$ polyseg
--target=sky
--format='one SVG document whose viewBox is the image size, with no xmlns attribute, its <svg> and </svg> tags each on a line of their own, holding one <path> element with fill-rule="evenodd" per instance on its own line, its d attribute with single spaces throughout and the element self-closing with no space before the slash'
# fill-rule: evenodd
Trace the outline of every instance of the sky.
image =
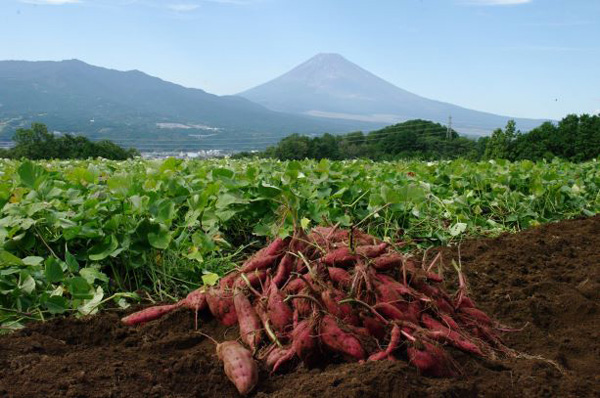
<svg viewBox="0 0 600 398">
<path fill-rule="evenodd" d="M 121 70 L 137 69 L 169 81 L 221 95 L 237 93 L 277 77 L 318 53 L 337 53 L 393 84 L 422 96 L 475 109 L 509 116 L 559 119 L 570 113 L 600 113 L 600 0 L 0 0 L 0 60 L 59 60 L 76 58 L 91 64 Z"/>
</svg>

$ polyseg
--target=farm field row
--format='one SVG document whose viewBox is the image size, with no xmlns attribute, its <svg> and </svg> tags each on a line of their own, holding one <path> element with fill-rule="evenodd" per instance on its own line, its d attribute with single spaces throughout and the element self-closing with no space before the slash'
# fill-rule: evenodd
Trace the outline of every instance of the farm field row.
<svg viewBox="0 0 600 398">
<path fill-rule="evenodd" d="M 450 244 L 469 236 L 484 236 L 519 230 L 552 221 L 596 214 L 600 209 L 600 169 L 596 162 L 576 164 L 558 161 L 543 163 L 502 161 L 474 163 L 464 161 L 438 162 L 401 161 L 395 162 L 349 161 L 336 162 L 322 161 L 281 162 L 270 160 L 235 160 L 185 161 L 170 159 L 162 161 L 62 161 L 40 162 L 0 161 L 0 325 L 5 329 L 19 328 L 29 319 L 43 319 L 50 315 L 71 312 L 84 314 L 93 313 L 103 304 L 126 306 L 144 289 L 156 300 L 171 300 L 204 283 L 214 283 L 216 277 L 233 267 L 267 238 L 291 234 L 295 225 L 307 228 L 320 224 L 338 224 L 345 227 L 356 226 L 393 243 L 404 242 L 406 249 Z"/>
</svg>

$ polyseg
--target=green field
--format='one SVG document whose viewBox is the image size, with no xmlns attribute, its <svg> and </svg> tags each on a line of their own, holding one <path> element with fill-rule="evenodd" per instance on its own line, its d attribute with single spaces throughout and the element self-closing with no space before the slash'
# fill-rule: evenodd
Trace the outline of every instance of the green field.
<svg viewBox="0 0 600 398">
<path fill-rule="evenodd" d="M 407 249 L 449 244 L 471 236 L 494 235 L 562 219 L 597 214 L 600 210 L 600 168 L 597 163 L 539 162 L 431 162 L 311 161 L 235 160 L 185 161 L 170 159 L 163 161 L 72 161 L 24 162 L 0 160 L 0 324 L 3 330 L 21 327 L 28 319 L 43 319 L 54 314 L 69 313 L 86 314 L 95 312 L 101 305 L 124 306 L 140 297 L 167 300 L 180 296 L 203 283 L 209 283 L 262 244 L 266 238 L 291 233 L 295 225 L 307 228 L 320 224 L 358 225 L 369 232 L 392 241 L 405 240 Z"/>
</svg>

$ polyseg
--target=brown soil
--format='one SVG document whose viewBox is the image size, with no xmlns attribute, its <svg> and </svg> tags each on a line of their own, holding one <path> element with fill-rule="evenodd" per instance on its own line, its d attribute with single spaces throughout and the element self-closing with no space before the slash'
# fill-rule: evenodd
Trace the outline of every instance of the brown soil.
<svg viewBox="0 0 600 398">
<path fill-rule="evenodd" d="M 555 361 L 561 370 L 544 360 L 523 358 L 494 361 L 485 361 L 452 351 L 464 372 L 463 376 L 453 379 L 436 379 L 423 377 L 402 362 L 385 361 L 365 364 L 326 364 L 323 368 L 308 370 L 300 367 L 294 371 L 269 377 L 265 370 L 261 372 L 260 383 L 252 395 L 258 397 L 421 397 L 425 396 L 462 397 L 600 397 L 600 216 L 590 219 L 567 221 L 493 239 L 468 241 L 461 245 L 461 259 L 472 289 L 472 296 L 481 308 L 507 325 L 517 328 L 527 324 L 523 331 L 507 333 L 504 338 L 508 346 L 521 352 Z M 59 319 L 31 325 L 26 329 L 0 339 L 0 397 L 233 397 L 238 395 L 214 355 L 214 344 L 193 331 L 193 315 L 185 309 L 142 327 L 129 328 L 119 325 L 119 313 L 107 313 L 86 319 Z M 204 318 L 202 331 L 221 340 L 235 338 L 236 329 L 228 330 Z M 448 250 L 444 259 L 458 258 L 457 250 Z M 448 280 L 456 277 L 448 270 Z"/>
</svg>

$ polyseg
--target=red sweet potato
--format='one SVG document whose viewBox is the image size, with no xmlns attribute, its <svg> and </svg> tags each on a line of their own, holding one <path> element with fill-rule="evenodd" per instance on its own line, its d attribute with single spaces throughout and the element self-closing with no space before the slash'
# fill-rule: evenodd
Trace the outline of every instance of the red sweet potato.
<svg viewBox="0 0 600 398">
<path fill-rule="evenodd" d="M 405 299 L 393 289 L 393 285 L 390 283 L 381 283 L 376 286 L 376 290 L 377 298 L 378 302 L 387 303 L 395 303 Z"/>
<path fill-rule="evenodd" d="M 235 292 L 233 299 L 235 309 L 238 319 L 241 340 L 254 352 L 256 351 L 262 339 L 262 327 L 261 322 L 250 301 L 241 290 Z"/>
<path fill-rule="evenodd" d="M 284 295 L 279 290 L 277 286 L 273 283 L 270 284 L 267 305 L 267 316 L 270 321 L 276 330 L 280 332 L 284 332 L 292 326 L 293 318 L 293 311 L 285 301 L 284 303 Z"/>
<path fill-rule="evenodd" d="M 235 271 L 236 272 L 231 272 L 219 280 L 219 287 L 223 290 L 232 289 L 236 279 L 238 278 L 239 274 L 239 272 Z"/>
<path fill-rule="evenodd" d="M 435 377 L 454 377 L 456 374 L 454 367 L 447 353 L 440 347 L 426 342 L 422 342 L 420 347 L 412 346 L 407 348 L 407 355 L 410 363 L 418 369 L 423 375 Z"/>
<path fill-rule="evenodd" d="M 388 303 L 382 302 L 376 304 L 373 308 L 385 317 L 390 320 L 394 320 L 403 321 L 414 323 L 418 323 L 418 319 L 415 318 L 412 312 L 407 310 L 403 311 L 397 307 L 398 303 L 395 305 Z"/>
<path fill-rule="evenodd" d="M 281 256 L 276 254 L 272 255 L 268 255 L 259 251 L 258 253 L 251 258 L 245 262 L 241 269 L 241 272 L 246 273 L 253 271 L 258 270 L 266 269 L 272 267 Z"/>
<path fill-rule="evenodd" d="M 482 311 L 476 308 L 468 307 L 459 308 L 459 312 L 465 316 L 475 321 L 475 323 L 486 326 L 489 326 L 493 323 L 489 316 Z"/>
<path fill-rule="evenodd" d="M 264 254 L 267 256 L 278 255 L 285 250 L 288 246 L 290 241 L 290 237 L 283 239 L 279 237 L 278 237 L 272 241 L 265 249 L 265 250 Z"/>
<path fill-rule="evenodd" d="M 231 326 L 237 323 L 237 316 L 231 293 L 227 293 L 222 290 L 213 288 L 208 291 L 206 295 L 207 304 L 214 317 L 226 326 Z"/>
<path fill-rule="evenodd" d="M 372 261 L 371 265 L 376 269 L 380 271 L 386 271 L 394 269 L 398 269 L 402 267 L 403 261 L 403 257 L 400 253 L 392 252 L 391 253 L 387 253 L 376 258 Z"/>
<path fill-rule="evenodd" d="M 388 356 L 392 355 L 395 350 L 397 349 L 399 344 L 400 344 L 401 334 L 401 329 L 398 325 L 394 325 L 391 332 L 390 339 L 390 344 L 389 342 L 387 349 L 386 347 L 386 352 Z"/>
<path fill-rule="evenodd" d="M 194 320 L 195 329 L 199 328 L 198 327 L 198 312 L 203 309 L 207 307 L 206 296 L 206 288 L 199 288 L 189 293 L 185 299 L 180 302 L 185 307 L 193 310 L 195 315 Z"/>
<path fill-rule="evenodd" d="M 287 252 L 281 259 L 279 263 L 274 277 L 273 278 L 273 283 L 280 287 L 287 281 L 294 267 L 295 261 L 295 257 Z"/>
<path fill-rule="evenodd" d="M 349 360 L 362 360 L 366 357 L 365 352 L 359 339 L 350 333 L 345 332 L 338 324 L 336 319 L 330 315 L 325 315 L 322 320 L 320 326 L 320 335 L 321 341 L 325 347 L 334 352 L 340 354 Z"/>
<path fill-rule="evenodd" d="M 388 358 L 388 354 L 387 354 L 386 350 L 380 350 L 382 351 L 378 351 L 372 354 L 368 357 L 367 361 L 379 361 Z"/>
<path fill-rule="evenodd" d="M 304 279 L 301 278 L 297 278 L 292 280 L 286 285 L 285 285 L 283 290 L 288 294 L 296 294 L 306 287 L 307 285 Z M 307 274 L 304 278 L 307 279 L 311 277 Z"/>
<path fill-rule="evenodd" d="M 456 309 L 467 308 L 475 308 L 475 304 L 472 299 L 471 299 L 464 294 L 459 294 L 456 301 L 455 302 L 455 307 Z"/>
<path fill-rule="evenodd" d="M 335 317 L 339 318 L 351 325 L 358 325 L 359 321 L 358 317 L 351 305 L 347 303 L 339 304 L 339 301 L 347 298 L 345 294 L 338 290 L 331 287 L 328 289 L 323 291 L 321 295 L 322 302 L 329 313 Z"/>
<path fill-rule="evenodd" d="M 394 290 L 397 294 L 405 296 L 416 297 L 422 296 L 421 294 L 409 286 L 404 285 L 404 284 L 399 282 L 393 278 L 387 275 L 381 274 L 377 274 L 376 279 L 382 284 L 386 285 L 388 289 Z"/>
<path fill-rule="evenodd" d="M 309 316 L 312 312 L 312 306 L 313 302 L 309 299 L 301 297 L 297 297 L 292 299 L 292 305 L 298 313 L 299 317 L 305 317 Z M 310 296 L 310 290 L 306 289 L 302 291 L 301 290 L 300 295 L 305 296 Z"/>
<path fill-rule="evenodd" d="M 387 251 L 388 244 L 384 242 L 377 245 L 364 245 L 356 247 L 355 251 L 357 255 L 369 258 L 375 258 L 380 256 Z"/>
<path fill-rule="evenodd" d="M 466 352 L 469 352 L 478 356 L 485 357 L 484 353 L 481 350 L 476 344 L 461 335 L 456 331 L 451 330 L 441 323 L 427 314 L 423 314 L 421 321 L 426 328 L 429 329 L 427 335 L 434 340 L 444 341 Z"/>
<path fill-rule="evenodd" d="M 314 324 L 312 319 L 305 319 L 297 324 L 292 333 L 292 345 L 295 352 L 305 365 L 310 366 L 314 365 L 318 357 L 318 341 L 314 332 Z"/>
<path fill-rule="evenodd" d="M 176 304 L 155 306 L 143 309 L 143 310 L 134 313 L 122 318 L 121 321 L 124 325 L 131 326 L 139 324 L 143 324 L 150 321 L 158 319 L 163 316 L 173 311 L 182 305 L 178 303 Z"/>
<path fill-rule="evenodd" d="M 288 346 L 286 347 L 276 347 L 270 352 L 265 361 L 265 364 L 269 370 L 270 369 L 272 373 L 276 372 L 278 369 L 290 361 L 294 358 L 296 354 L 293 347 Z"/>
<path fill-rule="evenodd" d="M 370 336 L 374 337 L 378 340 L 383 340 L 386 334 L 385 325 L 378 319 L 372 316 L 363 314 L 361 317 L 362 324 L 368 331 Z"/>
<path fill-rule="evenodd" d="M 345 270 L 341 268 L 335 267 L 328 267 L 327 271 L 330 279 L 333 283 L 340 287 L 345 289 L 349 288 L 352 282 L 352 278 L 350 274 Z"/>
<path fill-rule="evenodd" d="M 223 362 L 225 373 L 230 380 L 234 384 L 241 395 L 246 395 L 253 390 L 258 382 L 258 366 L 251 353 L 236 341 L 227 341 L 217 345 L 216 349 L 218 358 Z"/>
<path fill-rule="evenodd" d="M 331 251 L 321 258 L 322 263 L 328 266 L 348 267 L 354 265 L 358 259 L 357 255 L 351 252 L 349 247 L 342 247 Z"/>
<path fill-rule="evenodd" d="M 241 275 L 237 278 L 234 284 L 234 288 L 245 288 L 249 282 L 250 286 L 254 288 L 259 288 L 265 281 L 268 275 L 267 270 L 262 270 L 257 270 L 243 274 L 247 280 L 248 283 L 243 279 Z"/>
</svg>

